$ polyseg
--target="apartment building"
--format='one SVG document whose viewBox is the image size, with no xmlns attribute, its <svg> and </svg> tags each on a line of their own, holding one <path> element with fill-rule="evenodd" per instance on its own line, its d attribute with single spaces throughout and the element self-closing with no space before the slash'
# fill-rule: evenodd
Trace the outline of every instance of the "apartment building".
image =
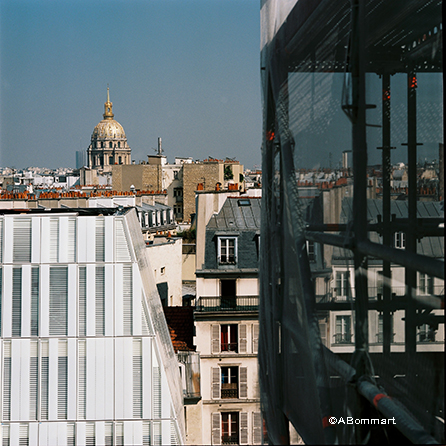
<svg viewBox="0 0 446 446">
<path fill-rule="evenodd" d="M 2 444 L 65 445 L 159 445 L 184 443 L 184 420 L 181 382 L 179 372 L 141 229 L 134 209 L 117 209 L 95 208 L 78 213 L 71 209 L 31 210 L 25 213 L 5 210 L 0 214 L 0 248 L 1 336 L 0 340 L 1 386 L 0 412 Z"/>
<path fill-rule="evenodd" d="M 206 226 L 205 237 L 197 239 L 197 244 L 204 243 L 204 250 L 197 245 L 197 260 L 196 281 L 197 299 L 195 308 L 196 344 L 201 360 L 202 429 L 202 443 L 207 444 L 261 444 L 263 432 L 258 381 L 257 360 L 259 326 L 258 321 L 258 251 L 260 240 L 260 214 L 261 200 L 253 197 L 228 197 L 219 211 L 211 216 Z"/>
</svg>

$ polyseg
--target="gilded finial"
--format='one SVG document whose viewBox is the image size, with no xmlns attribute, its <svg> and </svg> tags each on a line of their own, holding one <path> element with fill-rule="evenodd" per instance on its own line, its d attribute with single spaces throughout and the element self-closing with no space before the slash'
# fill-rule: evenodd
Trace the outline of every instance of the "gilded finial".
<svg viewBox="0 0 446 446">
<path fill-rule="evenodd" d="M 107 100 L 105 104 L 104 103 L 105 109 L 104 116 L 103 114 L 104 119 L 113 119 L 114 115 L 112 111 L 112 102 L 110 101 L 109 92 L 109 87 L 107 83 Z"/>
</svg>

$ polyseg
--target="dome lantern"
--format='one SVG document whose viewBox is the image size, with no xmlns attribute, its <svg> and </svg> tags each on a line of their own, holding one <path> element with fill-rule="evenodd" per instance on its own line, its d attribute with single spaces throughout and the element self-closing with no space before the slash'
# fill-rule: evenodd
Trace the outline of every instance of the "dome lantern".
<svg viewBox="0 0 446 446">
<path fill-rule="evenodd" d="M 109 92 L 109 88 L 107 85 L 107 100 L 104 104 L 104 113 L 103 115 L 104 119 L 110 119 L 110 120 L 114 118 L 114 115 L 112 111 L 112 107 L 113 105 L 111 101 L 110 102 Z"/>
</svg>

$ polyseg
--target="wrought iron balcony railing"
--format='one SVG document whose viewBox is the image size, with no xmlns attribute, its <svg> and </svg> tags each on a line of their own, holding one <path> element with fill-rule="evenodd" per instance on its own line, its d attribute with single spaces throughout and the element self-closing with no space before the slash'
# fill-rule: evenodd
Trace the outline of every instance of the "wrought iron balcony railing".
<svg viewBox="0 0 446 446">
<path fill-rule="evenodd" d="M 197 299 L 196 311 L 201 312 L 228 311 L 258 311 L 259 300 L 259 296 L 204 296 Z"/>
</svg>

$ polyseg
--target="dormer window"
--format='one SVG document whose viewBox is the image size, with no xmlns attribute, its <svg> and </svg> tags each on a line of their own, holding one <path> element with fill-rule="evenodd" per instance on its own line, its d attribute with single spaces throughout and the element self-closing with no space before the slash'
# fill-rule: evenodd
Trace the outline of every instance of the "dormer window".
<svg viewBox="0 0 446 446">
<path fill-rule="evenodd" d="M 235 264 L 237 261 L 237 237 L 218 237 L 218 264 Z"/>
</svg>

